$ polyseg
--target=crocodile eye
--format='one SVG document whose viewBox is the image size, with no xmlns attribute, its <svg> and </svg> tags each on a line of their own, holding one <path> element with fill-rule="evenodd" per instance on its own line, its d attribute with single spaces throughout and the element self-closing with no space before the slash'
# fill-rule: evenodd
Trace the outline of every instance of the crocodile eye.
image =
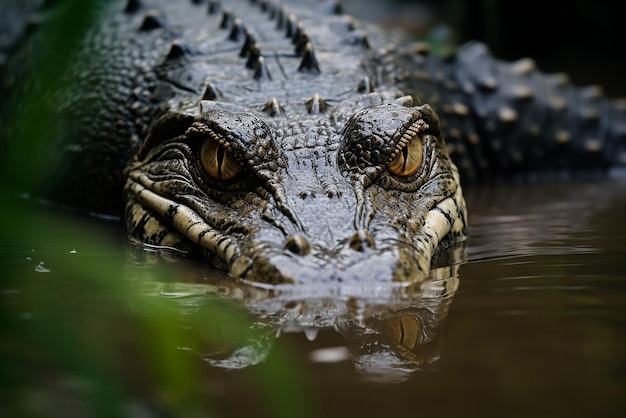
<svg viewBox="0 0 626 418">
<path fill-rule="evenodd" d="M 200 153 L 201 163 L 205 171 L 212 177 L 217 180 L 230 180 L 237 176 L 241 171 L 242 167 L 223 145 L 211 138 L 204 141 Z"/>
<path fill-rule="evenodd" d="M 396 151 L 396 155 L 388 165 L 388 170 L 393 174 L 400 177 L 408 177 L 416 173 L 422 164 L 423 156 L 423 148 L 421 139 L 416 135 L 411 136 L 405 135 L 403 139 L 407 138 L 408 142 L 401 141 L 401 150 Z"/>
</svg>

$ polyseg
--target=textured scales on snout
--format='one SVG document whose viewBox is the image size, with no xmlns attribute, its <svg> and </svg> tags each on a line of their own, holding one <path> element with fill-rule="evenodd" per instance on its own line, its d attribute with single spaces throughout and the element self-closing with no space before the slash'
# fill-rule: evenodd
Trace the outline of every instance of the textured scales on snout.
<svg viewBox="0 0 626 418">
<path fill-rule="evenodd" d="M 466 236 L 465 208 L 457 170 L 447 155 L 436 115 L 428 105 L 414 107 L 396 103 L 394 97 L 376 93 L 338 103 L 338 108 L 355 110 L 347 120 L 330 109 L 307 125 L 287 111 L 279 117 L 269 117 L 260 112 L 225 110 L 231 106 L 218 102 L 202 102 L 196 112 L 167 114 L 154 126 L 155 134 L 167 130 L 167 137 L 156 139 L 148 137 L 149 149 L 139 153 L 127 171 L 127 223 L 130 236 L 147 244 L 191 250 L 201 247 L 206 255 L 215 255 L 225 263 L 232 275 L 257 282 L 275 283 L 384 281 L 408 282 L 428 276 L 432 254 Z M 235 165 L 236 176 L 220 175 L 220 169 L 205 169 L 210 163 L 219 166 Z M 203 148 L 214 150 L 212 154 L 202 153 Z"/>
</svg>

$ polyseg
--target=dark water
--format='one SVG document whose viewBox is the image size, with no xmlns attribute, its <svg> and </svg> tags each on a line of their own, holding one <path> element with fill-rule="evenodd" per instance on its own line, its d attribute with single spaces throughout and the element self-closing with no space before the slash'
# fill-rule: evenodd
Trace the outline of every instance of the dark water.
<svg viewBox="0 0 626 418">
<path fill-rule="evenodd" d="M 3 189 L 3 212 L 0 218 L 0 417 L 56 417 L 221 417 L 473 416 L 542 417 L 565 416 L 622 417 L 626 408 L 626 179 L 577 180 L 483 187 L 467 190 L 471 236 L 467 249 L 468 262 L 457 268 L 439 270 L 437 280 L 402 291 L 350 289 L 330 298 L 329 291 L 274 294 L 237 285 L 217 272 L 170 254 L 151 253 L 128 245 L 120 225 L 13 199 Z M 498 40 L 519 39 L 536 54 L 539 47 L 555 65 L 539 63 L 544 70 L 578 70 L 577 82 L 612 82 L 611 96 L 623 91 L 623 62 L 612 27 L 623 28 L 618 13 L 599 7 L 605 13 L 582 13 L 597 24 L 569 20 L 569 28 L 589 43 L 582 46 L 567 30 L 549 31 L 513 13 L 513 22 L 534 28 L 541 41 L 520 37 L 509 21 L 498 19 L 499 28 L 475 23 L 469 13 L 460 13 L 473 29 L 492 31 Z M 0 28 L 0 55 L 5 52 L 16 25 L 8 25 L 7 12 Z M 412 24 L 430 25 L 430 8 L 405 14 Z M 559 34 L 577 48 L 574 52 L 547 37 Z M 354 8 L 350 12 L 371 11 L 373 20 L 381 14 L 377 8 Z M 532 13 L 553 24 L 549 13 Z M 572 58 L 571 66 L 550 47 Z M 597 80 L 598 69 L 608 77 Z"/>
<path fill-rule="evenodd" d="M 237 285 L 219 273 L 170 254 L 151 253 L 127 245 L 120 226 L 18 201 L 2 234 L 0 264 L 6 273 L 1 290 L 2 321 L 0 394 L 10 416 L 302 416 L 386 416 L 393 415 L 472 416 L 621 416 L 626 406 L 626 230 L 626 179 L 602 179 L 499 185 L 467 190 L 472 237 L 467 248 L 468 262 L 458 268 L 438 269 L 439 279 L 418 288 L 401 291 L 347 289 L 343 295 L 307 291 L 278 294 Z M 213 295 L 221 295 L 237 303 L 227 305 Z M 238 308 L 243 304 L 252 315 Z"/>
</svg>

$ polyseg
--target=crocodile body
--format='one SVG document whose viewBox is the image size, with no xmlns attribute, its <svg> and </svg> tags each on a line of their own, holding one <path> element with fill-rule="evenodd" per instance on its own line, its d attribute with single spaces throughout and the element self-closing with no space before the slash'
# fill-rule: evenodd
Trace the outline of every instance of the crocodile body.
<svg viewBox="0 0 626 418">
<path fill-rule="evenodd" d="M 36 111 L 45 114 L 45 150 L 36 165 L 52 179 L 39 194 L 69 205 L 125 218 L 129 237 L 137 242 L 199 254 L 241 279 L 264 283 L 411 282 L 428 277 L 432 263 L 446 259 L 446 254 L 467 236 L 466 211 L 460 183 L 545 169 L 601 169 L 626 162 L 625 104 L 602 97 L 596 88 L 579 89 L 568 85 L 563 76 L 541 74 L 529 59 L 507 64 L 493 58 L 481 43 L 462 45 L 454 57 L 442 58 L 429 53 L 425 45 L 412 42 L 399 32 L 386 31 L 344 15 L 336 2 L 200 1 L 132 1 L 102 2 L 94 12 L 98 18 L 77 44 L 70 63 L 57 72 L 59 82 L 34 104 L 22 104 L 25 88 L 18 75 L 29 63 L 44 64 L 58 43 L 42 52 L 43 37 L 32 33 L 5 67 L 5 142 L 14 137 L 43 136 L 21 121 Z"/>
</svg>

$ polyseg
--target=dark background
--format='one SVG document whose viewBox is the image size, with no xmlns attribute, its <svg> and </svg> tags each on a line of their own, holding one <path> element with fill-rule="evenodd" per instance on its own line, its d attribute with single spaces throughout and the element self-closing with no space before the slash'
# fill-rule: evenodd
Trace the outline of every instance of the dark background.
<svg viewBox="0 0 626 418">
<path fill-rule="evenodd" d="M 522 1 L 496 0 L 343 0 L 344 8 L 348 13 L 390 26 L 403 26 L 419 36 L 442 25 L 449 29 L 455 42 L 463 42 L 472 39 L 483 40 L 497 57 L 510 60 L 526 57 L 534 58 L 542 70 L 549 72 L 567 72 L 576 85 L 601 84 L 609 96 L 626 98 L 626 57 L 624 43 L 626 36 L 626 3 L 613 0 L 575 0 L 566 2 L 558 0 L 528 0 Z M 4 59 L 14 40 L 24 28 L 25 22 L 43 0 L 0 0 L 0 64 Z"/>
<path fill-rule="evenodd" d="M 488 43 L 493 52 L 499 57 L 513 59 L 525 56 L 530 56 L 536 59 L 540 68 L 547 72 L 562 71 L 569 73 L 576 84 L 603 84 L 608 95 L 626 96 L 626 64 L 624 42 L 626 38 L 626 3 L 611 0 L 577 1 L 566 2 L 545 0 L 507 1 L 490 1 L 468 0 L 460 3 L 465 3 L 465 13 L 457 17 L 463 39 L 481 39 Z M 490 7 L 480 6 L 492 2 Z"/>
<path fill-rule="evenodd" d="M 399 0 L 365 2 L 361 0 L 344 0 L 345 9 L 351 13 L 392 26 L 400 25 L 419 35 L 426 33 L 443 24 L 451 31 L 453 40 L 458 43 L 474 39 L 484 41 L 496 56 L 503 59 L 514 60 L 524 57 L 531 57 L 536 60 L 540 69 L 547 72 L 564 72 L 570 75 L 572 82 L 577 85 L 600 84 L 610 97 L 626 97 L 626 2 L 617 2 L 613 0 L 580 0 L 576 1 L 542 0 L 513 1 L 509 0 Z"/>
</svg>

